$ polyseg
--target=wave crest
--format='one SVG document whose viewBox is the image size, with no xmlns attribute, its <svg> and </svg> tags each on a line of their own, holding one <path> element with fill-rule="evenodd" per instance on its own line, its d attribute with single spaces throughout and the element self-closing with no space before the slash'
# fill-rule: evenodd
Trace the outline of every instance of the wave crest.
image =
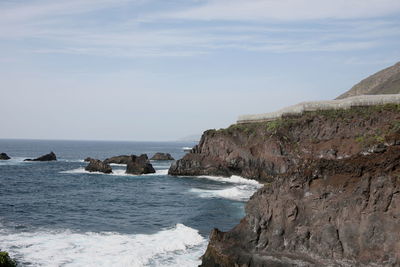
<svg viewBox="0 0 400 267">
<path fill-rule="evenodd" d="M 1 232 L 0 236 L 2 240 L 2 249 L 9 251 L 13 255 L 22 255 L 16 257 L 19 261 L 42 266 L 197 266 L 200 262 L 199 258 L 204 251 L 206 246 L 206 240 L 194 229 L 178 223 L 174 228 L 163 230 L 154 234 L 143 234 L 131 235 L 108 232 L 98 233 L 89 232 L 85 233 L 75 233 L 68 230 L 62 231 L 49 231 L 14 233 L 7 233 Z"/>
</svg>

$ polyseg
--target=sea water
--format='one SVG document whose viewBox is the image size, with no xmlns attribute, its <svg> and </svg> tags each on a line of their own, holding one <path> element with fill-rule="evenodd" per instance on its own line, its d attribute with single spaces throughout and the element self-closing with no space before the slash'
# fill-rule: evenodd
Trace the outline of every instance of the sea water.
<svg viewBox="0 0 400 267">
<path fill-rule="evenodd" d="M 174 177 L 167 174 L 171 161 L 151 161 L 157 173 L 137 176 L 125 174 L 125 165 L 112 164 L 113 174 L 90 173 L 83 170 L 87 164 L 82 160 L 87 157 L 102 159 L 113 156 L 146 153 L 150 157 L 157 152 L 170 153 L 176 160 L 184 156 L 183 147 L 191 147 L 195 143 L 163 142 L 121 142 L 75 141 L 0 140 L 0 151 L 8 154 L 13 159 L 6 161 L 0 161 L 0 250 L 5 250 L 23 266 L 197 266 L 201 262 L 200 257 L 205 251 L 210 231 L 215 227 L 225 231 L 237 224 L 244 215 L 244 204 L 260 185 L 256 182 L 237 177 L 228 178 L 207 176 L 193 177 Z M 34 158 L 54 150 L 58 158 L 57 162 L 24 162 L 24 158 Z"/>
</svg>

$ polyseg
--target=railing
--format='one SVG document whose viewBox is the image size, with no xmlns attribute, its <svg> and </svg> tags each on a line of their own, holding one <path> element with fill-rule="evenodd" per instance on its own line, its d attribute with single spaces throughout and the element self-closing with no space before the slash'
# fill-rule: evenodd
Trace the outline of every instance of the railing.
<svg viewBox="0 0 400 267">
<path fill-rule="evenodd" d="M 287 107 L 275 112 L 261 114 L 247 115 L 243 115 L 238 117 L 237 123 L 245 123 L 256 122 L 271 121 L 282 117 L 286 115 L 297 115 L 307 111 L 329 110 L 346 109 L 357 106 L 367 106 L 389 104 L 400 104 L 400 94 L 387 94 L 385 95 L 364 95 L 349 97 L 344 99 L 336 100 L 322 101 L 304 102 L 291 106 Z"/>
</svg>

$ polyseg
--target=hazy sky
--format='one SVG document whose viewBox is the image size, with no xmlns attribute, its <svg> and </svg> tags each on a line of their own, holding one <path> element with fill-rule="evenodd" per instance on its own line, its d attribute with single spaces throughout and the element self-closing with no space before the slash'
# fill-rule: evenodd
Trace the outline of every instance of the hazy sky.
<svg viewBox="0 0 400 267">
<path fill-rule="evenodd" d="M 269 112 L 301 101 L 331 99 L 339 95 L 365 77 L 400 60 L 400 0 L 114 0 L 0 0 L 0 138 L 78 139 L 109 140 L 174 140 L 188 135 L 199 134 L 207 129 L 225 127 L 235 122 L 238 115 Z"/>
</svg>

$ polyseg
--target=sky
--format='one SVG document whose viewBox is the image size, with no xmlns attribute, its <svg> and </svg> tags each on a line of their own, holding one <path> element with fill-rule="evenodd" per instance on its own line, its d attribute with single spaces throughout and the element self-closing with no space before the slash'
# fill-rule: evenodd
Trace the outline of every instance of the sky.
<svg viewBox="0 0 400 267">
<path fill-rule="evenodd" d="M 199 134 L 208 129 L 226 127 L 234 123 L 239 115 L 271 112 L 298 102 L 333 99 L 367 76 L 400 61 L 400 0 L 127 0 L 0 0 L 0 133 L 0 138 L 159 141 L 176 140 L 186 136 Z"/>
</svg>

